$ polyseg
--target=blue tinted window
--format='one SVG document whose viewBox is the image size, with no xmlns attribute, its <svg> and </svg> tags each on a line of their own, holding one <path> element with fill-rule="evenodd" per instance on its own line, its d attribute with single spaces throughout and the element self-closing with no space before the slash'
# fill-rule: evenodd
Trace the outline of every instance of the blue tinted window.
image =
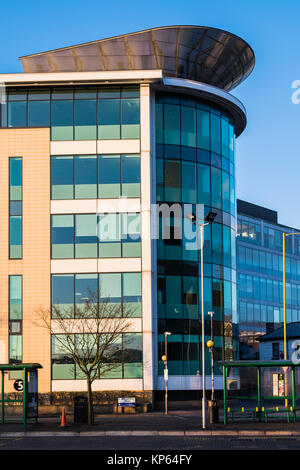
<svg viewBox="0 0 300 470">
<path fill-rule="evenodd" d="M 50 126 L 50 101 L 28 101 L 28 127 L 35 127 Z"/>
<path fill-rule="evenodd" d="M 95 140 L 97 136 L 96 129 L 96 100 L 75 100 L 74 104 L 75 136 L 75 140 Z"/>
<path fill-rule="evenodd" d="M 120 126 L 121 122 L 120 100 L 116 99 L 106 99 L 98 101 L 98 139 L 120 139 Z"/>
<path fill-rule="evenodd" d="M 73 101 L 52 101 L 51 106 L 51 140 L 73 140 Z"/>
<path fill-rule="evenodd" d="M 72 199 L 74 196 L 74 190 L 73 185 L 74 181 L 73 158 L 72 156 L 58 156 L 56 157 L 51 157 L 51 195 L 52 199 Z"/>
<path fill-rule="evenodd" d="M 25 102 L 9 102 L 8 105 L 8 127 L 26 127 L 27 125 L 27 103 Z"/>
<path fill-rule="evenodd" d="M 52 317 L 54 318 L 57 316 L 63 316 L 74 317 L 74 274 L 69 274 L 67 275 L 52 275 L 52 286 L 51 290 L 52 294 Z"/>
<path fill-rule="evenodd" d="M 74 169 L 75 191 L 75 198 L 84 199 L 93 198 L 97 198 L 97 156 L 74 156 Z"/>
</svg>

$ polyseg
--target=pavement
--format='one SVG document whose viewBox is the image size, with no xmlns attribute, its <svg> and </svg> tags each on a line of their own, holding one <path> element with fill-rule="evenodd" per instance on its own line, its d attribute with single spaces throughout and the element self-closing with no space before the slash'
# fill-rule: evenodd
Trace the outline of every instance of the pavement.
<svg viewBox="0 0 300 470">
<path fill-rule="evenodd" d="M 202 430 L 201 412 L 197 410 L 172 410 L 166 415 L 160 411 L 143 414 L 121 415 L 96 415 L 94 426 L 74 423 L 72 415 L 67 415 L 67 424 L 64 428 L 60 426 L 61 419 L 59 416 L 53 417 L 40 417 L 37 423 L 29 423 L 25 431 L 22 423 L 6 423 L 0 425 L 0 438 L 17 437 L 71 437 L 124 436 L 159 436 L 178 437 L 182 436 L 189 437 L 195 436 L 204 438 L 211 437 L 283 437 L 300 436 L 300 421 L 295 423 L 287 423 L 283 416 L 278 416 L 270 422 L 238 421 L 224 425 L 222 415 L 219 424 L 207 425 L 206 429 Z"/>
</svg>

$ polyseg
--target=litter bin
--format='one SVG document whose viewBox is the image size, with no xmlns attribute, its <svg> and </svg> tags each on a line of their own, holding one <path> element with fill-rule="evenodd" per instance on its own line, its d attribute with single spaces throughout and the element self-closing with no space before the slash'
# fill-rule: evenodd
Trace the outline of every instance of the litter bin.
<svg viewBox="0 0 300 470">
<path fill-rule="evenodd" d="M 80 395 L 82 396 L 76 396 L 74 399 L 74 423 L 81 424 L 87 423 L 88 421 L 88 401 L 87 397 Z"/>
<path fill-rule="evenodd" d="M 219 412 L 218 405 L 217 401 L 213 400 L 209 400 L 208 403 L 208 416 L 209 424 L 219 423 Z"/>
</svg>

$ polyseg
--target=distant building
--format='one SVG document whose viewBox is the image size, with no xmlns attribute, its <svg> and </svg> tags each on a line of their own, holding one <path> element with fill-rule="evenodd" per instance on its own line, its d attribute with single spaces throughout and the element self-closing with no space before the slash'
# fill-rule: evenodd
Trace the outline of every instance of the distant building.
<svg viewBox="0 0 300 470">
<path fill-rule="evenodd" d="M 269 360 L 279 360 L 284 359 L 284 329 L 285 328 L 281 327 L 267 334 L 262 336 L 258 339 L 259 343 L 259 359 L 268 361 Z M 298 345 L 293 343 L 297 340 L 300 342 L 300 322 L 295 322 L 287 325 L 286 338 L 287 336 L 287 359 L 292 360 L 293 353 L 297 351 Z"/>
<path fill-rule="evenodd" d="M 298 232 L 298 229 L 278 224 L 277 212 L 266 208 L 243 201 L 237 199 L 237 278 L 239 329 L 239 359 L 259 359 L 259 346 L 258 337 L 278 329 L 283 324 L 283 270 L 282 247 L 283 232 L 290 233 Z M 286 307 L 287 323 L 300 322 L 300 236 L 296 235 L 286 236 Z"/>
</svg>

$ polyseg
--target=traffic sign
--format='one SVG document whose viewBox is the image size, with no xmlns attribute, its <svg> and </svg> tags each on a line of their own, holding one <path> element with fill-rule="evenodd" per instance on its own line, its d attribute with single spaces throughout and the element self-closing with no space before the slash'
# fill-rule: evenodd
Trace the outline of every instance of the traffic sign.
<svg viewBox="0 0 300 470">
<path fill-rule="evenodd" d="M 285 375 L 287 371 L 288 371 L 289 367 L 285 366 L 283 367 L 282 368 L 282 369 L 284 373 Z"/>
<path fill-rule="evenodd" d="M 15 390 L 18 391 L 23 391 L 23 381 L 22 379 L 19 379 L 15 380 L 15 381 L 13 385 Z"/>
</svg>

